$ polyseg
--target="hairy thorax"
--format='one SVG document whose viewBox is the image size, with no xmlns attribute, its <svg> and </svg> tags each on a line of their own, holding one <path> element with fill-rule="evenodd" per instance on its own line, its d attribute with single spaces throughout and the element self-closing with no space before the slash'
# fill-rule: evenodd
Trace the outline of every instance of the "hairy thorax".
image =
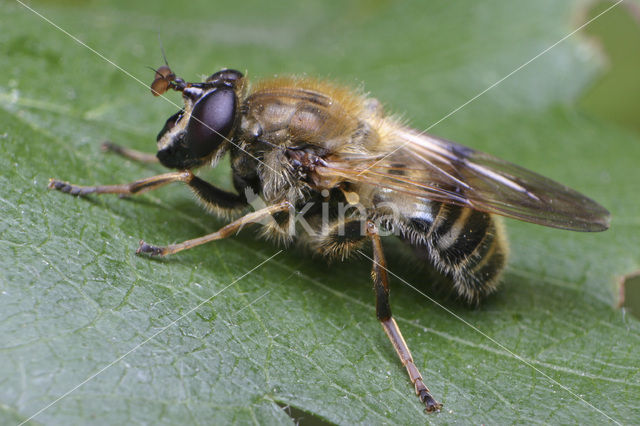
<svg viewBox="0 0 640 426">
<path fill-rule="evenodd" d="M 336 182 L 324 182 L 315 172 L 316 167 L 323 164 L 325 157 L 340 156 L 344 151 L 365 150 L 373 141 L 358 137 L 362 129 L 371 127 L 362 99 L 350 92 L 309 79 L 280 78 L 262 83 L 253 90 L 240 108 L 240 126 L 234 140 L 238 145 L 238 149 L 232 151 L 232 164 L 234 171 L 244 177 L 257 179 L 261 182 L 262 195 L 267 202 L 290 201 L 295 204 L 305 199 L 309 191 L 319 192 L 331 188 Z M 256 161 L 238 160 L 246 152 L 250 153 Z M 368 131 L 370 139 L 376 133 Z"/>
</svg>

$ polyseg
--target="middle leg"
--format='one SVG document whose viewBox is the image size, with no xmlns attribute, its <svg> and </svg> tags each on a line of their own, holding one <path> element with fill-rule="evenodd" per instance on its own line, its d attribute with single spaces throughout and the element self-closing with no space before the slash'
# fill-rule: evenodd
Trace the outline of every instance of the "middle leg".
<svg viewBox="0 0 640 426">
<path fill-rule="evenodd" d="M 150 245 L 143 241 L 140 241 L 140 245 L 136 252 L 137 254 L 144 253 L 154 256 L 164 256 L 172 254 L 204 244 L 212 241 L 226 238 L 232 235 L 241 229 L 244 225 L 258 223 L 268 217 L 276 213 L 291 209 L 291 204 L 285 201 L 250 213 L 228 224 L 217 231 L 198 238 L 185 241 L 181 243 L 169 245 L 163 247 Z"/>
</svg>

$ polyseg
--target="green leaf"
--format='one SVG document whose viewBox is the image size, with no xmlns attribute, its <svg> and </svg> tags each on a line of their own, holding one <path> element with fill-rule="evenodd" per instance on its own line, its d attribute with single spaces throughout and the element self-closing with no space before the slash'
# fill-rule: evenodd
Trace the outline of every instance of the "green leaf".
<svg viewBox="0 0 640 426">
<path fill-rule="evenodd" d="M 179 184 L 127 200 L 111 196 L 75 198 L 45 189 L 50 176 L 81 184 L 126 182 L 161 172 L 161 167 L 141 165 L 99 152 L 99 142 L 108 139 L 152 153 L 155 134 L 177 108 L 149 95 L 149 90 L 18 3 L 4 2 L 1 24 L 0 141 L 0 337 L 0 424 L 31 420 L 45 424 L 128 423 L 275 423 L 294 422 L 280 406 L 288 405 L 334 423 L 630 423 L 640 418 L 639 321 L 616 309 L 617 278 L 639 269 L 640 202 L 638 197 L 640 137 L 634 132 L 576 110 L 576 100 L 596 77 L 600 56 L 580 35 L 571 36 L 429 131 L 520 164 L 582 191 L 612 210 L 612 228 L 603 234 L 579 234 L 508 220 L 512 254 L 500 291 L 475 310 L 433 293 L 429 276 L 391 240 L 387 256 L 390 269 L 446 307 L 447 311 L 393 278 L 391 307 L 433 395 L 446 405 L 440 413 L 425 416 L 400 363 L 376 319 L 367 259 L 330 265 L 297 249 L 286 250 L 246 275 L 280 249 L 254 237 L 254 230 L 158 261 L 134 255 L 139 239 L 164 245 L 212 232 L 225 222 L 207 215 Z M 369 91 L 416 128 L 427 128 L 571 32 L 581 23 L 582 2 L 535 1 L 431 2 L 239 2 L 155 2 L 35 2 L 34 9 L 146 84 L 153 78 L 147 67 L 163 64 L 157 37 L 159 30 L 172 69 L 192 81 L 226 66 L 247 70 L 251 79 L 286 73 L 317 75 Z M 209 179 L 229 188 L 229 166 L 201 173 Z"/>
</svg>

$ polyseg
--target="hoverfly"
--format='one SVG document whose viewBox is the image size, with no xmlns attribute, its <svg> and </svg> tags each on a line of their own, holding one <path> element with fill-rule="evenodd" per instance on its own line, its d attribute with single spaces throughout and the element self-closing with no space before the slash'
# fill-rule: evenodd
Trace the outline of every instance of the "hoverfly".
<svg viewBox="0 0 640 426">
<path fill-rule="evenodd" d="M 323 256 L 344 259 L 369 242 L 373 246 L 373 275 L 377 316 L 408 373 L 417 394 L 429 412 L 442 408 L 430 393 L 393 318 L 389 302 L 389 286 L 381 235 L 392 232 L 413 249 L 419 257 L 450 279 L 457 295 L 472 303 L 494 291 L 507 257 L 506 238 L 499 215 L 547 226 L 576 231 L 603 231 L 609 227 L 609 212 L 594 201 L 569 188 L 523 168 L 473 149 L 410 129 L 384 113 L 379 101 L 326 82 L 307 78 L 282 77 L 260 81 L 252 87 L 241 72 L 230 69 L 219 70 L 204 81 L 191 83 L 177 77 L 167 65 L 158 69 L 151 87 L 155 96 L 170 90 L 181 91 L 185 107 L 167 119 L 158 136 L 156 157 L 107 143 L 106 148 L 138 161 L 157 161 L 175 171 L 120 185 L 78 186 L 51 178 L 49 187 L 74 195 L 101 194 L 140 194 L 176 181 L 185 183 L 207 209 L 223 217 L 240 217 L 210 235 L 167 246 L 153 246 L 141 240 L 137 253 L 164 256 L 230 236 L 246 224 L 261 222 L 263 234 L 286 244 L 295 240 Z M 224 191 L 196 176 L 192 171 L 204 165 L 215 166 L 227 151 L 230 157 L 235 193 Z M 249 193 L 256 194 L 267 206 L 249 213 Z M 304 228 L 294 221 L 300 215 L 305 221 Z M 345 214 L 344 206 L 359 206 Z"/>
</svg>

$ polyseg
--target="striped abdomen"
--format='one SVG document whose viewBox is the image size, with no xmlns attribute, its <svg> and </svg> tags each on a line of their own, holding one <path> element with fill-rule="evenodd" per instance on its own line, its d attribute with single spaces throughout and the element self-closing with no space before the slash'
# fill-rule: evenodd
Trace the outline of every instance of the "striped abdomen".
<svg viewBox="0 0 640 426">
<path fill-rule="evenodd" d="M 402 238 L 411 245 L 422 256 L 426 256 L 438 270 L 453 280 L 454 287 L 458 294 L 471 302 L 476 302 L 494 290 L 506 262 L 508 251 L 504 230 L 499 218 L 493 215 L 475 210 L 434 202 L 428 202 L 421 209 L 408 216 L 403 227 Z"/>
</svg>

